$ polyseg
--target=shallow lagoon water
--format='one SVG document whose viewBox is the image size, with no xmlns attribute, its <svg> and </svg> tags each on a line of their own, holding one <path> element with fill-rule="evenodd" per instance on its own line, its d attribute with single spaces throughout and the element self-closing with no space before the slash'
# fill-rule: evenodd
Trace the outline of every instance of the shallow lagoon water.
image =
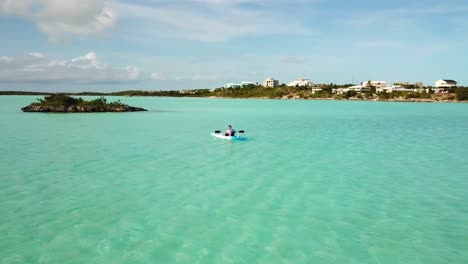
<svg viewBox="0 0 468 264">
<path fill-rule="evenodd" d="M 149 112 L 65 114 L 22 113 L 19 109 L 37 98 L 25 96 L 1 96 L 0 105 L 0 263 L 468 263 L 468 148 L 468 104 L 400 103 L 330 101 L 293 101 L 179 98 L 120 98 L 124 103 L 147 108 Z M 229 124 L 246 131 L 249 141 L 231 142 L 211 137 L 210 132 L 224 129 Z"/>
</svg>

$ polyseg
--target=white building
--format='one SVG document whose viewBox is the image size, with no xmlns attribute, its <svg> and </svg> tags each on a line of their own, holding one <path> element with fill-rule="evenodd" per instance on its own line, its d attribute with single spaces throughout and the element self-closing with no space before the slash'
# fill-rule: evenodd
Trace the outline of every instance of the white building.
<svg viewBox="0 0 468 264">
<path fill-rule="evenodd" d="M 368 81 L 366 82 L 361 82 L 361 86 L 364 87 L 368 87 L 372 86 L 378 88 L 376 89 L 380 88 L 383 88 L 388 86 L 387 82 L 383 81 Z"/>
<path fill-rule="evenodd" d="M 351 87 L 343 88 L 333 89 L 332 92 L 335 93 L 339 94 L 343 94 L 349 91 L 354 91 L 359 93 L 366 92 L 370 91 L 370 87 L 365 86 L 361 85 L 356 85 Z"/>
<path fill-rule="evenodd" d="M 196 92 L 193 90 L 180 90 L 179 93 L 182 94 L 193 94 Z"/>
<path fill-rule="evenodd" d="M 435 87 L 438 88 L 446 88 L 455 87 L 457 86 L 457 82 L 453 80 L 442 79 L 435 82 Z"/>
<path fill-rule="evenodd" d="M 370 87 L 368 86 L 358 85 L 354 85 L 356 86 L 352 86 L 347 88 L 349 91 L 353 91 L 360 92 L 369 91 L 370 89 Z"/>
<path fill-rule="evenodd" d="M 393 84 L 394 86 L 411 87 L 411 86 L 415 88 L 416 89 L 423 89 L 424 87 L 424 83 L 422 82 L 416 82 L 412 83 L 405 81 L 403 82 L 394 82 Z"/>
<path fill-rule="evenodd" d="M 323 91 L 323 89 L 318 87 L 314 87 L 316 88 L 312 88 L 312 93 L 315 94 L 315 93 Z"/>
<path fill-rule="evenodd" d="M 400 85 L 393 85 L 393 86 L 378 88 L 375 90 L 378 92 L 384 92 L 390 93 L 394 91 L 405 92 L 413 92 L 416 90 L 414 89 L 406 88 Z"/>
<path fill-rule="evenodd" d="M 227 88 L 240 88 L 241 86 L 241 84 L 229 83 L 226 84 L 222 87 Z"/>
<path fill-rule="evenodd" d="M 297 86 L 304 87 L 313 86 L 313 83 L 308 79 L 299 78 L 289 83 L 288 86 L 296 87 Z"/>
<path fill-rule="evenodd" d="M 263 86 L 266 87 L 271 87 L 271 88 L 275 87 L 279 85 L 279 81 L 272 78 L 268 78 L 263 81 Z"/>
</svg>

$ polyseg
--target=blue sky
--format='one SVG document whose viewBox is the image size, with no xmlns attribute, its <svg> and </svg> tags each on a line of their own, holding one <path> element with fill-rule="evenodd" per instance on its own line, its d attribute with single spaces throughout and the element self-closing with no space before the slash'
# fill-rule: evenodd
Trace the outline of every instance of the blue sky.
<svg viewBox="0 0 468 264">
<path fill-rule="evenodd" d="M 308 78 L 317 83 L 357 83 L 368 80 L 397 81 L 422 81 L 429 86 L 439 79 L 455 79 L 462 85 L 468 85 L 468 15 L 468 1 L 442 0 L 403 1 L 397 0 L 271 0 L 112 0 L 0 0 L 0 90 L 59 91 L 112 91 L 134 89 L 157 90 L 219 87 L 228 82 L 254 81 L 260 82 L 271 75 L 285 84 L 299 77 Z"/>
</svg>

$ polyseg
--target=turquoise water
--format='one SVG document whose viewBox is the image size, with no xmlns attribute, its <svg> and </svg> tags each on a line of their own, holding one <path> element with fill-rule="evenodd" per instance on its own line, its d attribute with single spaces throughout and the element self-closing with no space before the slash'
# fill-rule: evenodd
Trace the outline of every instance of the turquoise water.
<svg viewBox="0 0 468 264">
<path fill-rule="evenodd" d="M 392 103 L 365 102 L 250 100 L 168 98 L 120 98 L 127 104 L 148 108 L 150 112 L 128 113 L 63 114 L 22 113 L 18 110 L 36 98 L 2 96 L 0 103 L 0 263 L 464 263 L 468 263 L 468 136 L 468 104 Z M 229 122 L 236 129 L 245 129 L 250 140 L 244 142 L 230 142 L 211 137 L 210 131 L 225 129 Z"/>
</svg>

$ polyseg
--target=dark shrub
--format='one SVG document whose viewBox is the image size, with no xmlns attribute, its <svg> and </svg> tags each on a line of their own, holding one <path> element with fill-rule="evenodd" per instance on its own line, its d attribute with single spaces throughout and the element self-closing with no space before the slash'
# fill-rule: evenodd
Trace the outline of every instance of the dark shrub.
<svg viewBox="0 0 468 264">
<path fill-rule="evenodd" d="M 468 100 L 468 88 L 462 87 L 458 87 L 460 88 L 457 88 L 456 92 L 456 96 L 457 100 L 464 101 Z"/>
</svg>

